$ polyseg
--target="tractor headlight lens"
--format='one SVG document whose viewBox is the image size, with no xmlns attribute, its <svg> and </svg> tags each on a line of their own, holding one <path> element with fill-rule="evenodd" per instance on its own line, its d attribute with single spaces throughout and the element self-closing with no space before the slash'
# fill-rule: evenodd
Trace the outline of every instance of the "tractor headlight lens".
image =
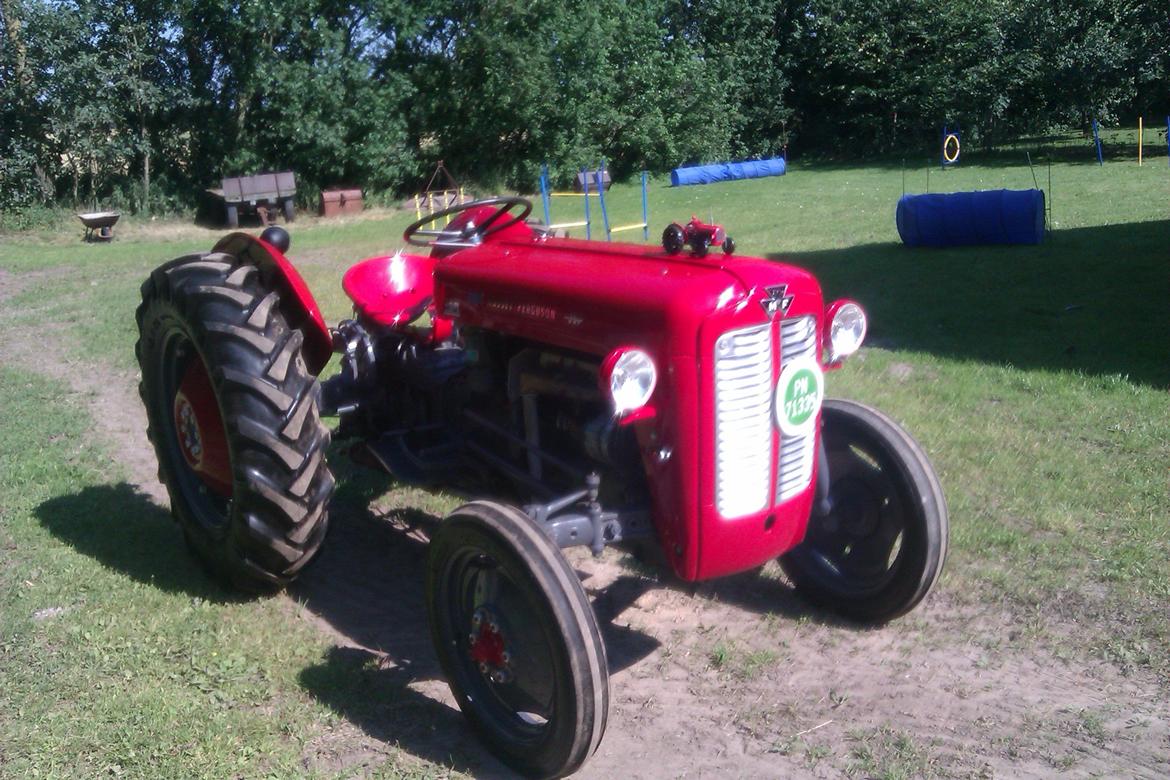
<svg viewBox="0 0 1170 780">
<path fill-rule="evenodd" d="M 652 358 L 645 352 L 638 349 L 628 348 L 621 348 L 612 352 L 603 365 L 603 377 L 614 405 L 615 414 L 619 416 L 642 407 L 647 404 L 656 386 L 657 374 Z"/>
<path fill-rule="evenodd" d="M 859 305 L 851 301 L 839 301 L 830 308 L 829 344 L 830 348 L 829 363 L 836 363 L 853 354 L 859 349 L 866 335 L 867 325 L 865 313 Z"/>
</svg>

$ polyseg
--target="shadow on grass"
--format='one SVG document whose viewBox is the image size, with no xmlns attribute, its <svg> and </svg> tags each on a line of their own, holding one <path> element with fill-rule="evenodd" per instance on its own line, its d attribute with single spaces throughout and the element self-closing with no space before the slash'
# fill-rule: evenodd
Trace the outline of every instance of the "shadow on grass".
<svg viewBox="0 0 1170 780">
<path fill-rule="evenodd" d="M 338 640 L 323 662 L 300 671 L 299 682 L 307 692 L 372 737 L 424 759 L 480 777 L 513 776 L 481 744 L 457 709 L 414 688 L 416 683 L 442 681 L 442 673 L 432 647 L 425 606 L 424 581 L 427 535 L 441 519 L 415 508 L 396 509 L 382 517 L 369 511 L 369 503 L 391 486 L 383 476 L 355 468 L 334 452 L 334 462 L 342 477 L 331 510 L 330 535 L 318 558 L 289 590 Z M 165 591 L 184 593 L 221 603 L 236 597 L 220 588 L 189 553 L 169 513 L 127 483 L 89 487 L 43 502 L 35 512 L 44 526 L 58 538 L 106 566 Z M 605 590 L 594 594 L 593 604 L 607 652 L 611 675 L 648 657 L 660 644 L 654 637 L 615 622 L 644 592 L 661 586 L 694 592 L 756 611 L 793 617 L 810 616 L 822 623 L 845 625 L 804 605 L 784 584 L 751 573 L 697 586 L 681 584 L 658 571 L 665 583 L 637 573 L 623 574 Z"/>
<path fill-rule="evenodd" d="M 299 675 L 299 683 L 310 694 L 372 738 L 396 747 L 422 759 L 474 777 L 508 778 L 516 776 L 484 748 L 458 709 L 430 697 L 412 687 L 419 679 L 416 668 L 408 667 L 386 667 L 382 658 L 368 649 L 337 646 L 331 648 L 323 662 L 305 669 Z"/>
<path fill-rule="evenodd" d="M 1170 387 L 1170 362 L 1165 354 L 1170 316 L 1170 266 L 1167 262 L 1170 220 L 1055 231 L 1044 245 L 1033 247 L 970 247 L 946 249 L 911 249 L 895 243 L 871 244 L 834 250 L 768 255 L 812 270 L 820 279 L 828 298 L 847 296 L 859 300 L 869 313 L 870 344 L 900 350 L 918 350 L 949 359 L 976 361 L 1032 369 L 1077 371 L 1099 376 L 1124 375 L 1132 382 L 1160 388 Z"/>
<path fill-rule="evenodd" d="M 39 520 L 54 536 L 106 566 L 167 592 L 183 593 L 220 603 L 238 598 L 218 585 L 187 550 L 181 533 L 169 513 L 131 485 L 123 483 L 85 487 L 76 493 L 50 498 L 34 510 Z"/>
</svg>

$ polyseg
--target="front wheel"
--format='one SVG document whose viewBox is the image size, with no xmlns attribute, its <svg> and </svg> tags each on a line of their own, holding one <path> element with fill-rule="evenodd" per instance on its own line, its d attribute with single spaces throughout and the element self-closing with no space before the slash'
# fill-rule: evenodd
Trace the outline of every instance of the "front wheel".
<svg viewBox="0 0 1170 780">
<path fill-rule="evenodd" d="M 596 750 L 606 726 L 609 692 L 606 654 L 591 607 L 578 578 L 551 539 L 527 516 L 512 506 L 480 501 L 459 508 L 440 524 L 431 543 L 427 575 L 427 604 L 433 640 L 440 663 L 459 706 L 487 746 L 514 769 L 533 777 L 559 777 L 572 773 Z"/>
<path fill-rule="evenodd" d="M 891 419 L 871 408 L 851 401 L 829 400 L 823 406 L 823 439 L 829 468 L 831 510 L 827 516 L 812 515 L 804 542 L 780 559 L 781 566 L 802 595 L 815 604 L 862 623 L 883 623 L 909 612 L 928 594 L 940 575 L 947 554 L 948 512 L 939 481 L 922 448 Z"/>
</svg>

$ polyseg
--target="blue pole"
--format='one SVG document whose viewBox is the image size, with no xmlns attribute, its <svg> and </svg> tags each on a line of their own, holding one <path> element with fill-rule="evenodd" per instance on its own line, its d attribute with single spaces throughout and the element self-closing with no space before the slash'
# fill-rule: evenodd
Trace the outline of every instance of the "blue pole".
<svg viewBox="0 0 1170 780">
<path fill-rule="evenodd" d="M 591 239 L 591 223 L 589 199 L 589 178 L 584 169 L 581 170 L 584 194 L 584 204 L 586 236 L 587 241 Z"/>
<path fill-rule="evenodd" d="M 545 225 L 547 226 L 551 225 L 549 186 L 548 181 L 548 165 L 543 163 L 540 178 L 541 196 L 544 213 Z"/>
<path fill-rule="evenodd" d="M 649 241 L 648 212 L 647 185 L 647 171 L 641 172 L 641 183 L 642 205 L 644 228 L 643 226 L 644 241 Z M 1168 128 L 1170 128 L 1170 117 L 1168 117 Z M 1170 138 L 1168 138 L 1168 145 L 1170 145 Z"/>
<path fill-rule="evenodd" d="M 1094 117 L 1093 122 L 1093 130 L 1097 156 L 1099 165 L 1103 165 L 1103 160 L 1101 143 L 1099 137 L 1097 120 Z"/>
<path fill-rule="evenodd" d="M 945 151 L 946 139 L 948 132 L 948 126 L 944 124 L 941 137 L 940 154 L 940 168 L 945 168 L 946 162 Z"/>
<path fill-rule="evenodd" d="M 603 178 L 604 172 L 604 161 L 600 162 L 598 170 L 592 173 L 597 177 L 596 182 L 598 190 L 599 199 L 603 217 L 603 221 L 606 232 L 606 237 L 607 241 L 611 241 L 610 225 L 608 217 L 604 194 L 604 182 Z"/>
<path fill-rule="evenodd" d="M 1170 116 L 1167 116 L 1167 136 L 1168 158 L 1168 164 L 1170 164 Z"/>
</svg>

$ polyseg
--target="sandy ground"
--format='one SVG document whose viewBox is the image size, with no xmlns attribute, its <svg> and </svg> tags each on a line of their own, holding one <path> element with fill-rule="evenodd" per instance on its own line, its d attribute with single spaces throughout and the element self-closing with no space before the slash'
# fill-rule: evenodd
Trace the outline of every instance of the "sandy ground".
<svg viewBox="0 0 1170 780">
<path fill-rule="evenodd" d="M 606 737 L 579 776 L 589 778 L 760 777 L 1170 777 L 1170 705 L 1157 680 L 1077 656 L 1077 635 L 1093 626 L 1063 626 L 1073 657 L 1058 657 L 1028 639 L 1028 624 L 1008 612 L 959 605 L 944 585 L 911 616 L 881 630 L 861 630 L 811 610 L 793 596 L 776 567 L 696 587 L 675 583 L 610 550 L 599 561 L 576 551 L 570 557 L 594 603 L 609 655 L 613 696 Z M 423 607 L 422 578 L 426 529 L 434 520 L 413 509 L 382 510 L 375 504 L 335 510 L 331 535 L 320 557 L 287 596 L 280 597 L 335 644 L 322 665 L 365 670 L 376 660 L 377 676 L 362 707 L 311 685 L 313 670 L 306 670 L 307 689 L 345 717 L 305 747 L 305 768 L 361 774 L 379 767 L 432 765 L 431 770 L 507 778 L 510 773 L 481 747 L 456 710 L 431 649 Z M 88 405 L 101 437 L 137 487 L 165 506 L 134 377 L 72 356 L 83 354 L 65 325 L 45 323 L 33 334 L 14 327 L 0 327 L 0 360 L 63 382 Z M 42 275 L 0 273 L 0 303 L 37 284 Z"/>
</svg>

